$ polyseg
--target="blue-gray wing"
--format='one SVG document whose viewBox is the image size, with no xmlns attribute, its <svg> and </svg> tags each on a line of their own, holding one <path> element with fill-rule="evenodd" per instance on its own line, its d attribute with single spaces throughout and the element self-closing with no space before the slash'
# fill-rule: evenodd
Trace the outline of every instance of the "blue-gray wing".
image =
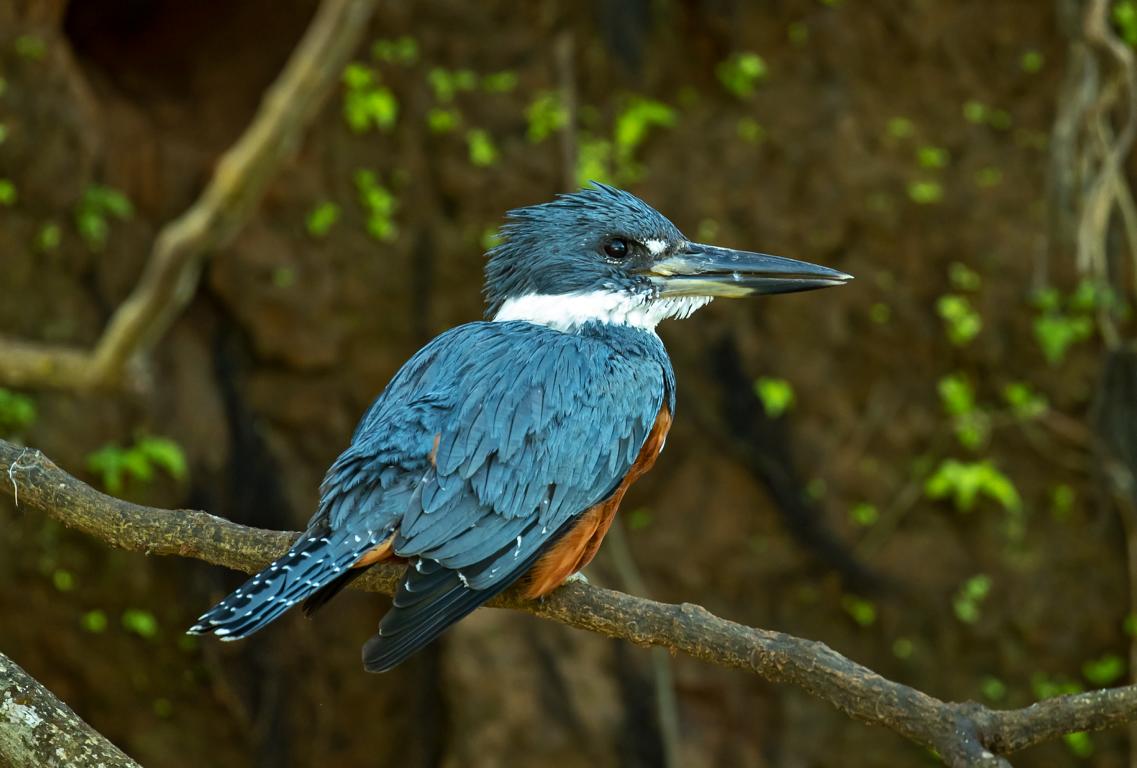
<svg viewBox="0 0 1137 768">
<path fill-rule="evenodd" d="M 526 323 L 472 323 L 442 334 L 407 363 L 360 423 L 351 446 L 327 474 L 320 513 L 331 530 L 358 535 L 363 542 L 394 533 L 394 551 L 412 562 L 391 609 L 364 653 L 368 669 L 387 669 L 438 635 L 442 630 L 515 581 L 575 518 L 611 494 L 630 469 L 672 387 L 671 370 L 659 340 L 639 332 L 633 337 L 645 354 L 621 354 L 595 335 L 562 333 Z"/>
</svg>

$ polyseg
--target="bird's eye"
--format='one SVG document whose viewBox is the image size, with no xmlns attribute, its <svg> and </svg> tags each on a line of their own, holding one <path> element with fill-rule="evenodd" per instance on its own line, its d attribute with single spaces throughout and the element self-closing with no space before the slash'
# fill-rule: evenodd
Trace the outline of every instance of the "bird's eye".
<svg viewBox="0 0 1137 768">
<path fill-rule="evenodd" d="M 629 255 L 630 249 L 627 240 L 620 238 L 613 238 L 605 243 L 604 248 L 605 254 L 610 258 L 619 260 L 625 258 Z"/>
</svg>

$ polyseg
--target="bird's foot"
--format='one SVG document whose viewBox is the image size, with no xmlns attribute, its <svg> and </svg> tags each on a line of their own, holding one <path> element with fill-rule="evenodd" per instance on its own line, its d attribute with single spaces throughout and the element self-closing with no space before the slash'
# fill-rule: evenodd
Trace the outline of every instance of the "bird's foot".
<svg viewBox="0 0 1137 768">
<path fill-rule="evenodd" d="M 566 584 L 576 582 L 586 584 L 590 583 L 587 577 L 581 572 L 576 572 L 568 577 L 565 582 Z"/>
</svg>

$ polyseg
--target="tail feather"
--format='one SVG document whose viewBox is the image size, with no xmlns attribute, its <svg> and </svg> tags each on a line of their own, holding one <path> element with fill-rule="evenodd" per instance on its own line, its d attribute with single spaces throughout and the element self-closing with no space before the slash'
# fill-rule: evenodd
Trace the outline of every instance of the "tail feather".
<svg viewBox="0 0 1137 768">
<path fill-rule="evenodd" d="M 309 532 L 296 541 L 289 551 L 262 570 L 198 619 L 197 623 L 188 630 L 188 634 L 214 634 L 226 641 L 245 638 L 272 622 L 294 605 L 347 575 L 348 570 L 364 553 L 378 545 L 385 535 L 377 533 L 366 536 L 341 535 L 334 538 L 318 533 Z"/>
</svg>

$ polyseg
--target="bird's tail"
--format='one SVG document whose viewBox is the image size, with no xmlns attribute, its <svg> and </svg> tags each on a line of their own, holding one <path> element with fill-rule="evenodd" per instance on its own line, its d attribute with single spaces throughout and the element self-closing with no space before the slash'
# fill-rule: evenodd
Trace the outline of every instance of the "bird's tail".
<svg viewBox="0 0 1137 768">
<path fill-rule="evenodd" d="M 195 625 L 188 630 L 188 634 L 214 634 L 226 641 L 245 638 L 273 621 L 296 604 L 340 578 L 368 551 L 375 548 L 383 539 L 382 535 L 339 535 L 333 538 L 325 533 L 310 530 L 299 538 L 287 552 L 251 578 L 223 600 L 200 617 Z"/>
</svg>

